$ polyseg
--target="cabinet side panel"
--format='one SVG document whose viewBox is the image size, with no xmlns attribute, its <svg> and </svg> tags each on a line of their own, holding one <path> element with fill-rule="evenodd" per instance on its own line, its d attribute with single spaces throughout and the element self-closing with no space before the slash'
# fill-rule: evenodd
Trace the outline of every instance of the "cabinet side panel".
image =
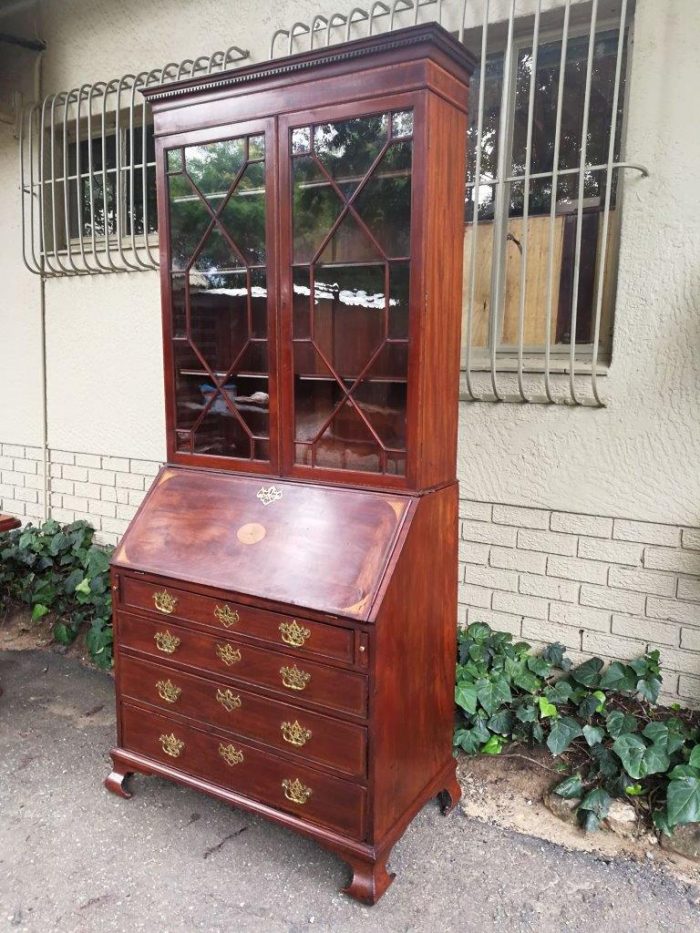
<svg viewBox="0 0 700 933">
<path fill-rule="evenodd" d="M 374 791 L 373 840 L 377 845 L 396 823 L 422 806 L 421 791 L 443 770 L 452 756 L 451 737 L 453 723 L 457 581 L 457 528 L 458 488 L 456 483 L 421 498 L 376 623 L 373 687 L 372 779 Z"/>
<path fill-rule="evenodd" d="M 455 480 L 457 440 L 457 414 L 459 381 L 464 215 L 466 115 L 434 93 L 427 93 L 425 126 L 428 130 L 423 197 L 424 211 L 421 257 L 423 288 L 421 297 L 420 368 L 418 391 L 416 487 L 425 488 Z"/>
</svg>

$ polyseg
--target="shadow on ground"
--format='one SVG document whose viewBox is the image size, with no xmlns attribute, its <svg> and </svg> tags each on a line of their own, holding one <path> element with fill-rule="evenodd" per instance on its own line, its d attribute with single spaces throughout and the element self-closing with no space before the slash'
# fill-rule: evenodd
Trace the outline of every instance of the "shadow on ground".
<svg viewBox="0 0 700 933">
<path fill-rule="evenodd" d="M 507 931 L 617 931 L 700 930 L 697 891 L 651 866 L 575 852 L 470 819 L 457 810 L 444 819 L 434 803 L 426 807 L 394 850 L 390 863 L 398 878 L 379 904 L 371 909 L 345 899 L 337 890 L 347 879 L 344 864 L 309 841 L 214 800 L 156 778 L 133 778 L 134 799 L 123 801 L 104 791 L 101 782 L 108 770 L 108 751 L 114 740 L 113 687 L 111 678 L 52 652 L 0 652 L 0 833 L 0 930 L 173 933 L 192 930 L 273 933 L 307 931 L 430 931 Z"/>
</svg>

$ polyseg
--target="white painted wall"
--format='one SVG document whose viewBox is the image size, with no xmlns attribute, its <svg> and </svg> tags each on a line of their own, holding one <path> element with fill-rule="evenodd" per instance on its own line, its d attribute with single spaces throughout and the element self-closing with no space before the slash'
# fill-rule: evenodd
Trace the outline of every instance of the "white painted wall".
<svg viewBox="0 0 700 933">
<path fill-rule="evenodd" d="M 627 157 L 651 168 L 648 181 L 629 176 L 625 195 L 613 363 L 602 387 L 609 406 L 603 410 L 479 403 L 462 403 L 459 469 L 463 496 L 473 499 L 688 525 L 700 524 L 700 203 L 697 167 L 700 163 L 700 131 L 696 96 L 700 73 L 696 39 L 700 32 L 700 4 L 695 0 L 637 0 L 628 112 Z M 165 455 L 158 284 L 155 272 L 47 281 L 46 288 L 49 444 L 58 449 L 157 460 Z M 43 94 L 227 47 L 234 42 L 250 48 L 254 61 L 266 58 L 273 29 L 330 7 L 301 0 L 265 5 L 246 0 L 172 0 L 166 4 L 136 0 L 74 0 L 70 3 L 45 2 L 40 33 L 48 40 L 42 89 Z M 16 142 L 5 127 L 0 128 L 0 351 L 0 441 L 34 445 L 40 443 L 39 282 L 21 267 Z"/>
</svg>

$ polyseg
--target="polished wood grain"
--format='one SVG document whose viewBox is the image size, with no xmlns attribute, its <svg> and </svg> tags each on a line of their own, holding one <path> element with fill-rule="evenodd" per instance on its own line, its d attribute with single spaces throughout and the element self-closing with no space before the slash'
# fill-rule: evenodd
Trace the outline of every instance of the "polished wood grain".
<svg viewBox="0 0 700 933">
<path fill-rule="evenodd" d="M 16 517 L 1 513 L 0 514 L 0 533 L 9 531 L 21 527 L 21 522 Z"/>
<path fill-rule="evenodd" d="M 171 716 L 188 718 L 264 744 L 279 753 L 361 779 L 365 779 L 367 763 L 367 728 L 324 715 L 304 707 L 281 702 L 229 683 L 220 678 L 196 676 L 178 669 L 124 654 L 121 659 L 121 695 L 126 699 L 158 707 Z"/>
<path fill-rule="evenodd" d="M 298 615 L 270 612 L 263 609 L 227 599 L 214 598 L 145 578 L 122 574 L 117 599 L 118 607 L 130 612 L 143 613 L 153 618 L 169 618 L 173 621 L 189 623 L 210 632 L 234 634 L 238 637 L 249 637 L 303 657 L 316 657 L 353 664 L 355 656 L 355 632 L 352 628 L 318 623 Z M 165 592 L 175 603 L 168 613 L 158 609 L 157 604 Z"/>
<path fill-rule="evenodd" d="M 351 618 L 369 619 L 377 590 L 410 500 L 369 491 L 333 489 L 277 481 L 272 485 L 257 478 L 166 467 L 159 475 L 139 513 L 115 551 L 112 566 L 158 574 L 176 580 L 207 585 L 246 594 L 292 606 L 298 605 Z M 275 498 L 266 506 L 258 495 L 273 487 Z M 352 529 L 348 525 L 348 517 L 352 515 Z"/>
<path fill-rule="evenodd" d="M 223 738 L 155 713 L 145 716 L 140 709 L 124 703 L 122 707 L 123 736 L 122 743 L 125 750 L 138 753 L 163 764 L 174 766 L 185 774 L 206 778 L 215 784 L 253 798 L 316 823 L 321 823 L 358 840 L 363 838 L 366 812 L 366 792 L 360 785 L 334 777 L 305 765 L 264 752 L 242 740 Z M 294 801 L 294 789 L 283 785 L 287 782 L 299 782 L 298 800 Z M 230 764 L 221 752 L 233 747 Z M 175 738 L 170 747 L 160 736 Z M 302 801 L 306 791 L 310 791 L 306 800 Z"/>
<path fill-rule="evenodd" d="M 196 671 L 208 672 L 236 683 L 257 685 L 302 705 L 312 704 L 326 709 L 343 711 L 361 717 L 367 714 L 367 680 L 365 675 L 343 670 L 293 655 L 261 648 L 228 635 L 212 636 L 175 624 L 171 620 L 149 621 L 121 612 L 115 622 L 120 645 L 125 648 Z"/>
<path fill-rule="evenodd" d="M 392 848 L 418 811 L 434 796 L 447 813 L 460 798 L 451 749 L 457 573 L 457 489 L 455 475 L 466 116 L 470 59 L 462 46 L 439 26 L 429 24 L 146 92 L 154 110 L 159 209 L 168 464 L 157 478 L 113 558 L 113 581 L 118 729 L 107 789 L 128 797 L 127 778 L 132 772 L 159 775 L 291 828 L 341 856 L 351 869 L 346 894 L 372 905 L 395 878 L 388 863 Z M 371 397 L 375 447 L 384 431 L 405 438 L 391 471 L 383 454 L 376 464 L 346 455 L 344 445 L 363 445 L 349 407 L 324 441 L 321 462 L 299 454 L 295 424 L 309 431 L 333 401 L 328 390 L 298 393 L 299 379 L 328 379 L 329 363 L 294 355 L 295 327 L 293 174 L 290 132 L 302 125 L 332 127 L 380 114 L 388 128 L 396 111 L 413 111 L 410 224 L 401 255 L 383 248 L 385 306 L 381 339 L 390 349 L 377 378 L 402 379 L 406 389 L 379 404 Z M 265 136 L 267 315 L 270 439 L 264 458 L 245 461 L 228 440 L 229 457 L 195 450 L 174 422 L 182 369 L 174 361 L 174 297 L 169 272 L 172 254 L 165 155 L 173 147 L 202 146 L 254 133 Z M 328 306 L 315 310 L 309 278 L 309 316 L 343 373 L 331 374 L 341 395 L 377 349 L 376 304 L 347 302 L 342 332 Z M 392 346 L 387 330 L 394 263 L 408 263 L 411 281 L 401 300 L 403 336 Z M 396 219 L 387 215 L 376 229 L 382 237 Z M 227 341 L 217 322 L 207 341 Z M 351 290 L 371 294 L 349 277 Z M 203 401 L 192 392 L 192 405 L 201 411 Z M 304 398 L 318 399 L 306 412 Z"/>
</svg>

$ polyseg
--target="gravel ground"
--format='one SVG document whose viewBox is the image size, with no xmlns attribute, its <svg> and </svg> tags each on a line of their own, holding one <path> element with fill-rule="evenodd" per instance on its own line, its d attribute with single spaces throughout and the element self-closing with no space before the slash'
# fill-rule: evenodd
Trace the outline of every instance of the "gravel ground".
<svg viewBox="0 0 700 933">
<path fill-rule="evenodd" d="M 390 863 L 398 878 L 378 905 L 369 909 L 337 893 L 347 876 L 344 864 L 309 841 L 221 803 L 156 778 L 133 778 L 134 797 L 127 802 L 106 792 L 100 784 L 108 768 L 107 752 L 114 738 L 113 687 L 109 676 L 81 667 L 74 659 L 45 651 L 0 652 L 0 682 L 5 691 L 0 704 L 0 930 L 55 931 L 156 931 L 166 933 L 189 930 L 282 933 L 305 931 L 440 931 L 574 932 L 700 931 L 700 888 L 682 883 L 649 865 L 577 852 L 468 818 L 458 810 L 443 819 L 435 804 L 427 805 L 395 848 Z"/>
</svg>

